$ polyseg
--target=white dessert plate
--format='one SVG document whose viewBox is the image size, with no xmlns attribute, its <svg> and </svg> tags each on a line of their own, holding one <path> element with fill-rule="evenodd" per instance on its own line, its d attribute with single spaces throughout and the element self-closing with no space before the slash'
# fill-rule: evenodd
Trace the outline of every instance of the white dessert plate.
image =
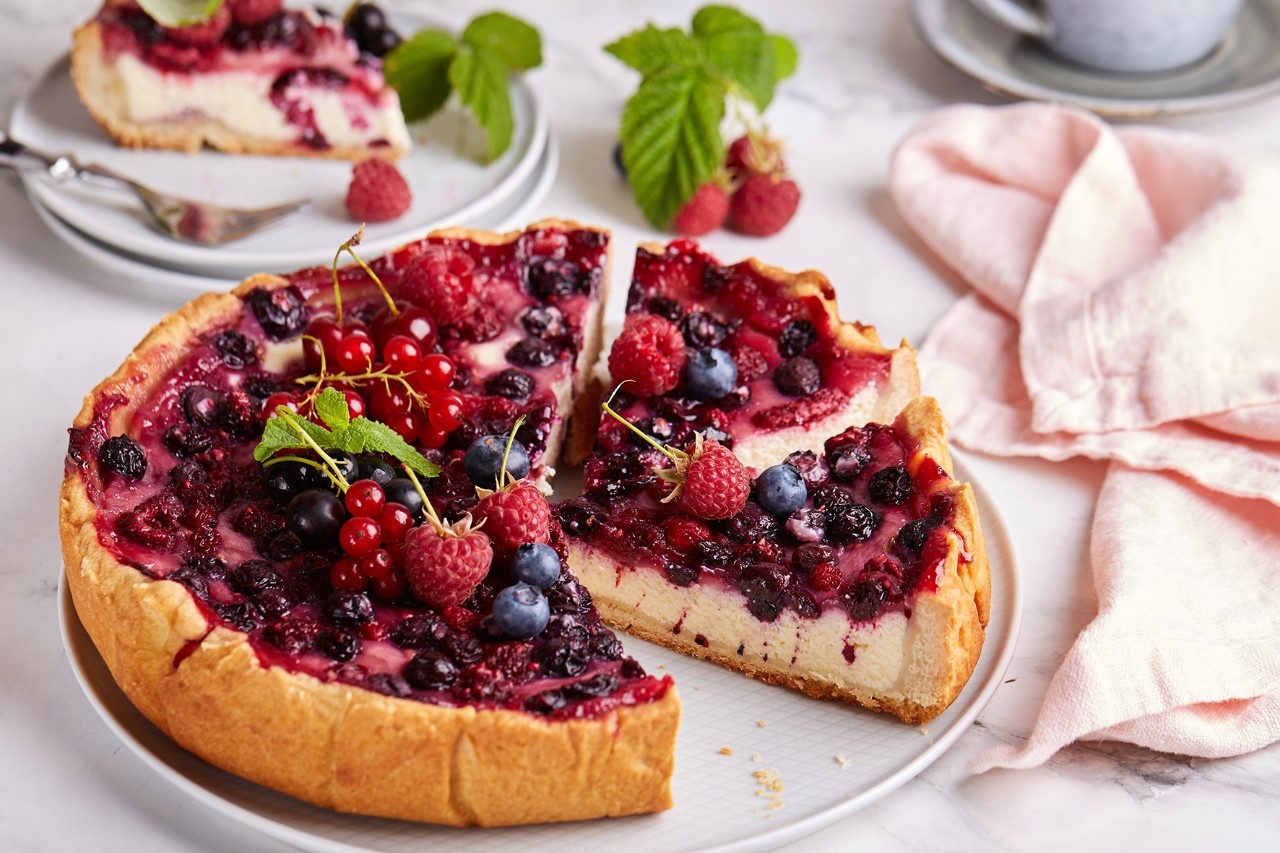
<svg viewBox="0 0 1280 853">
<path fill-rule="evenodd" d="M 1012 538 L 986 492 L 974 483 L 990 557 L 993 597 L 985 648 L 969 684 L 949 709 L 925 727 L 907 726 L 893 719 L 839 703 L 815 701 L 793 691 L 756 682 L 711 664 L 624 636 L 624 645 L 651 672 L 668 672 L 676 679 L 684 707 L 677 747 L 673 809 L 661 814 L 565 824 L 483 830 L 447 828 L 339 814 L 313 807 L 220 771 L 179 748 L 135 710 L 114 682 L 75 613 L 64 580 L 60 595 L 61 628 L 71 664 L 88 699 L 114 734 L 167 781 L 219 813 L 304 850 L 328 853 L 360 851 L 521 851 L 556 853 L 567 849 L 752 851 L 768 849 L 796 840 L 870 804 L 916 776 L 940 756 L 966 731 L 1000 685 L 1013 652 L 1021 618 L 1022 597 Z M 973 482 L 965 466 L 957 461 L 956 476 Z M 781 783 L 777 791 L 770 790 L 771 779 Z"/>
<path fill-rule="evenodd" d="M 1000 94 L 1077 106 L 1113 117 L 1153 117 L 1234 107 L 1280 93 L 1280 0 L 1247 0 L 1231 30 L 1213 53 L 1197 63 L 1167 72 L 1148 74 L 1124 74 L 1101 72 L 1064 60 L 980 13 L 966 0 L 911 0 L 911 12 L 922 39 L 950 64 Z"/>
<path fill-rule="evenodd" d="M 343 206 L 352 168 L 351 162 L 222 154 L 208 149 L 192 155 L 180 152 L 119 149 L 91 119 L 77 98 L 69 73 L 69 59 L 65 57 L 55 63 L 17 103 L 9 125 L 12 137 L 52 153 L 72 152 L 85 163 L 97 162 L 165 191 L 229 205 L 267 205 L 309 196 L 313 202 L 281 225 L 234 243 L 213 247 L 184 244 L 161 235 L 148 225 L 138 207 L 126 196 L 103 190 L 60 185 L 40 172 L 22 175 L 28 194 L 68 224 L 115 249 L 194 274 L 237 279 L 260 270 L 287 270 L 325 263 L 357 227 Z M 515 123 L 511 147 L 493 163 L 483 164 L 476 159 L 485 144 L 483 134 L 455 104 L 410 128 L 416 147 L 397 164 L 414 192 L 410 211 L 392 222 L 368 224 L 363 249 L 375 256 L 434 228 L 478 219 L 507 200 L 524 185 L 540 161 L 548 135 L 548 121 L 530 86 L 514 77 L 509 88 Z"/>
<path fill-rule="evenodd" d="M 110 272 L 113 284 L 129 292 L 142 292 L 161 297 L 177 296 L 183 300 L 207 291 L 226 291 L 238 284 L 242 277 L 205 276 L 157 265 L 145 259 L 117 250 L 68 224 L 48 209 L 35 197 L 30 200 L 36 213 L 51 231 L 72 249 Z M 524 183 L 502 203 L 469 222 L 450 223 L 463 227 L 500 231 L 524 224 L 530 213 L 546 196 L 558 171 L 559 145 L 553 133 L 548 139 L 539 162 Z M 426 231 L 413 235 L 410 240 L 424 236 Z M 263 270 L 284 273 L 290 270 Z"/>
</svg>

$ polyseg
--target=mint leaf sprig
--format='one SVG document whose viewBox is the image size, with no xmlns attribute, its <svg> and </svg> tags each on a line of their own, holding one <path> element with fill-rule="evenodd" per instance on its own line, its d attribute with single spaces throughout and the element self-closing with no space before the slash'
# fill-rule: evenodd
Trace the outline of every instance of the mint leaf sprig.
<svg viewBox="0 0 1280 853">
<path fill-rule="evenodd" d="M 623 160 L 638 206 L 652 225 L 665 229 L 701 185 L 712 179 L 724 161 L 727 145 L 719 130 L 729 102 L 740 116 L 746 103 L 761 113 L 771 104 L 778 83 L 795 73 L 799 54 L 793 42 L 781 35 L 766 33 L 758 21 L 730 6 L 710 5 L 695 12 L 689 33 L 676 28 L 660 29 L 650 24 L 607 45 L 604 50 L 643 75 L 640 86 L 624 107 L 620 132 Z"/>
<path fill-rule="evenodd" d="M 273 416 L 267 420 L 261 441 L 254 450 L 254 460 L 268 466 L 289 457 L 276 457 L 279 452 L 290 450 L 309 450 L 315 452 L 320 462 L 300 459 L 324 470 L 340 491 L 345 492 L 350 485 L 343 476 L 336 462 L 327 451 L 338 450 L 353 454 L 372 452 L 388 454 L 422 477 L 436 477 L 440 472 L 439 467 L 423 456 L 390 427 L 362 416 L 352 419 L 345 397 L 336 388 L 328 387 L 315 398 L 314 411 L 323 422 L 322 426 L 302 417 L 285 406 L 279 406 Z"/>
<path fill-rule="evenodd" d="M 406 121 L 413 122 L 426 118 L 442 108 L 454 91 L 487 135 L 489 160 L 496 159 L 509 148 L 514 130 L 514 122 L 508 90 L 509 74 L 535 68 L 542 63 L 541 35 L 533 26 L 509 14 L 494 12 L 478 16 L 472 20 L 457 38 L 443 30 L 425 29 L 403 42 L 384 57 L 383 68 L 386 79 L 398 92 Z"/>
<path fill-rule="evenodd" d="M 138 4 L 148 16 L 164 27 L 180 27 L 192 25 L 210 19 L 223 4 L 223 0 L 138 0 Z"/>
</svg>

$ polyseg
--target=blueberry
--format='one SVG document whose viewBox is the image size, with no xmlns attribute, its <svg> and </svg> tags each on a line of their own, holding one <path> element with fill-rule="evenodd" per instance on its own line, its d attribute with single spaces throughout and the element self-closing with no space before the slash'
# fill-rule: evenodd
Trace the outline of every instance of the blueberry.
<svg viewBox="0 0 1280 853">
<path fill-rule="evenodd" d="M 449 687 L 457 680 L 459 673 L 458 667 L 444 655 L 435 650 L 424 650 L 415 655 L 406 666 L 404 673 L 405 680 L 415 688 L 425 690 L 439 690 Z"/>
<path fill-rule="evenodd" d="M 530 336 L 522 339 L 511 346 L 506 353 L 506 357 L 509 362 L 519 366 L 536 368 L 549 366 L 556 363 L 559 358 L 559 349 L 553 344 L 540 338 Z"/>
<path fill-rule="evenodd" d="M 612 160 L 614 167 L 622 178 L 626 178 L 628 174 L 623 157 L 623 147 L 620 141 L 614 145 L 612 152 Z"/>
<path fill-rule="evenodd" d="M 509 368 L 491 376 L 485 382 L 485 393 L 505 398 L 517 403 L 526 403 L 536 388 L 534 378 L 524 371 L 513 368 Z"/>
<path fill-rule="evenodd" d="M 513 557 L 512 572 L 516 580 L 539 589 L 545 589 L 555 583 L 559 576 L 561 568 L 559 556 L 551 546 L 539 543 L 524 543 L 517 548 Z"/>
<path fill-rule="evenodd" d="M 807 507 L 801 507 L 791 512 L 784 525 L 784 530 L 799 542 L 808 543 L 819 543 L 826 537 L 826 514 L 823 510 Z"/>
<path fill-rule="evenodd" d="M 316 645 L 325 655 L 339 662 L 351 661 L 360 651 L 361 644 L 358 638 L 344 631 L 332 629 L 319 632 L 316 638 Z"/>
<path fill-rule="evenodd" d="M 552 340 L 560 338 L 568 333 L 568 325 L 563 313 L 556 307 L 552 305 L 535 305 L 526 310 L 520 317 L 520 323 L 527 333 L 531 336 L 545 340 Z"/>
<path fill-rule="evenodd" d="M 377 456 L 362 456 L 357 461 L 357 479 L 372 479 L 380 485 L 385 486 L 397 477 L 397 469 L 389 463 Z"/>
<path fill-rule="evenodd" d="M 830 541 L 839 544 L 869 540 L 881 521 L 880 516 L 868 507 L 859 504 L 827 508 L 827 536 Z"/>
<path fill-rule="evenodd" d="M 757 501 L 764 509 L 777 515 L 788 515 L 803 505 L 808 496 L 807 486 L 800 472 L 792 465 L 785 463 L 769 467 L 760 474 L 755 483 Z"/>
<path fill-rule="evenodd" d="M 408 478 L 399 477 L 388 482 L 384 486 L 385 502 L 390 503 L 398 503 L 406 507 L 415 518 L 421 518 L 424 510 L 424 503 L 422 497 L 412 482 Z"/>
<path fill-rule="evenodd" d="M 238 369 L 250 366 L 257 362 L 257 354 L 256 347 L 245 335 L 233 330 L 227 330 L 217 335 L 214 340 L 214 344 L 224 364 L 229 367 Z"/>
<path fill-rule="evenodd" d="M 683 373 L 683 377 L 686 389 L 691 395 L 704 400 L 714 400 L 725 396 L 736 387 L 738 374 L 736 365 L 729 353 L 716 347 L 708 347 L 694 351 L 688 358 Z"/>
<path fill-rule="evenodd" d="M 506 455 L 506 473 L 518 481 L 528 475 L 530 468 L 530 460 L 524 447 L 519 441 L 512 441 L 509 453 L 506 448 L 507 436 L 490 434 L 479 438 L 472 442 L 464 456 L 464 470 L 473 484 L 487 488 L 494 488 L 498 481 L 504 455 Z"/>
<path fill-rule="evenodd" d="M 286 511 L 286 520 L 289 528 L 303 540 L 319 543 L 327 542 L 335 538 L 346 517 L 345 508 L 342 501 L 333 493 L 323 489 L 309 489 L 300 493 L 291 500 Z"/>
<path fill-rule="evenodd" d="M 305 301 L 301 295 L 293 286 L 268 291 L 262 288 L 255 289 L 244 297 L 263 330 L 272 338 L 278 340 L 296 335 L 302 331 L 306 324 L 308 314 Z"/>
<path fill-rule="evenodd" d="M 147 462 L 145 451 L 137 442 L 127 436 L 121 435 L 109 438 L 102 444 L 99 453 L 99 461 L 105 466 L 113 471 L 131 479 L 139 479 L 145 473 Z"/>
<path fill-rule="evenodd" d="M 374 616 L 373 604 L 365 593 L 357 592 L 335 592 L 327 601 L 324 606 L 324 614 L 331 623 L 339 627 L 353 628 L 372 620 Z"/>
<path fill-rule="evenodd" d="M 500 591 L 494 600 L 493 611 L 493 618 L 496 625 L 507 636 L 518 639 L 531 638 L 540 634 L 547 624 L 550 614 L 549 603 L 541 591 L 527 584 L 518 583 Z"/>
<path fill-rule="evenodd" d="M 868 484 L 870 496 L 879 503 L 892 506 L 900 505 L 906 502 L 911 493 L 913 484 L 910 474 L 901 466 L 893 466 L 876 471 L 871 477 Z"/>
<path fill-rule="evenodd" d="M 200 426 L 212 426 L 216 424 L 220 417 L 225 406 L 225 395 L 215 390 L 202 385 L 190 385 L 182 392 L 181 403 L 184 415 L 188 422 Z"/>
<path fill-rule="evenodd" d="M 783 394 L 794 397 L 810 396 L 821 387 L 821 374 L 817 363 L 809 356 L 794 356 L 781 364 L 774 370 L 773 379 L 775 387 Z"/>
<path fill-rule="evenodd" d="M 525 272 L 526 283 L 531 293 L 545 300 L 556 297 L 589 292 L 592 284 L 590 272 L 571 260 L 562 260 L 545 257 L 530 259 Z"/>
</svg>

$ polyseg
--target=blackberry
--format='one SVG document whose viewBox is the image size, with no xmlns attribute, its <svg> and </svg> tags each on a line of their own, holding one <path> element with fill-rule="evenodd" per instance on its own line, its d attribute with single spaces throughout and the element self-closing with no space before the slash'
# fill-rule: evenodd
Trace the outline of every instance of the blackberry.
<svg viewBox="0 0 1280 853">
<path fill-rule="evenodd" d="M 912 492 L 913 484 L 910 474 L 902 466 L 893 466 L 876 471 L 871 477 L 868 484 L 869 492 L 872 499 L 882 504 L 890 506 L 897 506 L 906 502 Z"/>
<path fill-rule="evenodd" d="M 286 529 L 280 529 L 266 532 L 255 539 L 255 546 L 260 554 L 264 557 L 272 560 L 283 561 L 299 556 L 304 550 L 303 542 L 295 533 Z"/>
<path fill-rule="evenodd" d="M 905 557 L 914 557 L 920 554 L 930 534 L 937 525 L 936 519 L 928 518 L 921 518 L 906 523 L 899 531 L 894 541 L 895 549 Z"/>
<path fill-rule="evenodd" d="M 775 387 L 783 394 L 794 397 L 806 397 L 811 395 L 821 387 L 821 373 L 816 361 L 807 356 L 794 356 L 781 364 L 774 370 L 773 379 Z"/>
<path fill-rule="evenodd" d="M 580 674 L 586 669 L 588 656 L 584 641 L 559 637 L 555 637 L 547 640 L 534 651 L 533 659 L 539 666 L 543 674 L 550 677 L 572 677 Z"/>
<path fill-rule="evenodd" d="M 271 645 L 290 655 L 299 655 L 308 651 L 312 643 L 312 632 L 306 624 L 298 621 L 288 620 L 283 620 L 264 629 L 262 636 L 265 641 Z"/>
<path fill-rule="evenodd" d="M 423 650 L 414 656 L 405 667 L 404 678 L 412 687 L 423 690 L 439 690 L 449 687 L 457 681 L 459 670 L 456 664 L 438 651 L 432 650 Z"/>
<path fill-rule="evenodd" d="M 784 604 L 783 597 L 791 576 L 784 566 L 774 563 L 755 563 L 747 568 L 739 579 L 738 586 L 747 599 L 749 611 L 761 621 L 771 622 L 776 620 Z"/>
<path fill-rule="evenodd" d="M 128 436 L 120 435 L 105 439 L 99 450 L 98 457 L 101 464 L 120 475 L 133 479 L 140 479 L 145 473 L 147 466 L 146 453 L 138 443 Z"/>
<path fill-rule="evenodd" d="M 806 320 L 798 319 L 789 323 L 780 333 L 778 341 L 778 348 L 781 355 L 785 358 L 791 358 L 805 353 L 817 340 L 817 332 L 813 324 Z"/>
<path fill-rule="evenodd" d="M 616 689 L 618 682 L 617 677 L 611 674 L 602 672 L 581 681 L 568 685 L 564 689 L 566 693 L 583 698 L 596 698 L 605 696 Z"/>
<path fill-rule="evenodd" d="M 832 542 L 838 544 L 847 544 L 852 542 L 865 541 L 871 537 L 880 522 L 880 517 L 872 509 L 860 504 L 853 504 L 827 511 L 827 538 Z"/>
<path fill-rule="evenodd" d="M 792 556 L 792 564 L 797 571 L 810 572 L 819 564 L 835 561 L 837 554 L 836 549 L 829 545 L 817 543 L 805 543 L 796 548 Z"/>
<path fill-rule="evenodd" d="M 555 346 L 540 338 L 530 336 L 522 339 L 511 346 L 506 353 L 506 359 L 512 364 L 525 367 L 546 367 L 556 363 L 559 357 L 559 349 Z"/>
<path fill-rule="evenodd" d="M 772 540 L 776 536 L 779 525 L 778 519 L 756 504 L 748 502 L 738 515 L 724 522 L 724 532 L 731 538 L 740 543 L 753 542 L 763 539 Z"/>
<path fill-rule="evenodd" d="M 813 491 L 812 495 L 814 507 L 829 509 L 852 506 L 854 502 L 848 492 L 834 484 L 828 484 Z"/>
<path fill-rule="evenodd" d="M 665 571 L 667 576 L 671 583 L 680 587 L 688 587 L 698 578 L 699 570 L 696 565 L 689 565 L 685 563 L 673 563 L 666 564 Z"/>
<path fill-rule="evenodd" d="M 450 657 L 456 664 L 467 665 L 480 661 L 484 655 L 483 645 L 476 639 L 468 635 L 450 632 L 439 642 L 438 647 Z"/>
<path fill-rule="evenodd" d="M 528 373 L 514 368 L 509 368 L 489 377 L 484 384 L 486 393 L 502 397 L 521 404 L 526 403 L 536 388 L 535 380 Z"/>
<path fill-rule="evenodd" d="M 175 456 L 181 458 L 188 458 L 206 452 L 212 448 L 213 440 L 212 435 L 203 428 L 183 423 L 177 423 L 167 429 L 163 439 L 166 448 Z"/>
<path fill-rule="evenodd" d="M 231 329 L 218 334 L 214 340 L 214 344 L 224 364 L 231 368 L 241 369 L 255 364 L 258 360 L 256 347 L 245 335 Z"/>
<path fill-rule="evenodd" d="M 733 549 L 729 546 L 712 541 L 701 541 L 697 545 L 700 567 L 726 567 L 733 559 Z"/>
<path fill-rule="evenodd" d="M 184 586 L 197 598 L 204 601 L 208 601 L 209 595 L 208 582 L 205 576 L 192 566 L 184 565 L 166 575 L 165 579 L 180 583 Z"/>
<path fill-rule="evenodd" d="M 267 591 L 281 588 L 284 584 L 284 579 L 271 563 L 261 560 L 249 560 L 232 569 L 227 575 L 228 582 L 234 590 L 250 598 L 256 598 Z"/>
<path fill-rule="evenodd" d="M 264 373 L 255 373 L 246 377 L 241 386 L 245 393 L 256 400 L 263 401 L 281 389 L 281 383 L 277 377 Z"/>
<path fill-rule="evenodd" d="M 647 310 L 651 313 L 664 318 L 674 323 L 678 323 L 684 315 L 684 308 L 677 300 L 663 296 L 653 296 L 648 303 Z"/>
<path fill-rule="evenodd" d="M 294 286 L 269 290 L 258 288 L 250 292 L 245 298 L 258 322 L 266 334 L 273 339 L 278 340 L 294 336 L 302 331 L 307 322 L 307 310 L 305 301 Z"/>
</svg>

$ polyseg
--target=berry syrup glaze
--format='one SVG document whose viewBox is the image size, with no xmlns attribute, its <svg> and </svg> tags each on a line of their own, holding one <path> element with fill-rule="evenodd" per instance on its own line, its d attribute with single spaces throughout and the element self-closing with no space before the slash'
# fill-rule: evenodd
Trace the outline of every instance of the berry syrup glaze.
<svg viewBox="0 0 1280 853">
<path fill-rule="evenodd" d="M 343 553 L 336 541 L 317 545 L 302 540 L 286 524 L 284 506 L 269 492 L 267 471 L 251 458 L 265 421 L 264 402 L 306 373 L 300 336 L 310 319 L 334 313 L 330 270 L 318 268 L 291 274 L 283 288 L 245 293 L 242 310 L 195 338 L 155 392 L 137 407 L 124 432 L 141 448 L 144 464 L 126 440 L 108 442 L 112 412 L 130 403 L 120 392 L 97 397 L 89 425 L 71 431 L 67 471 L 80 476 L 96 509 L 99 541 L 117 560 L 150 578 L 174 580 L 186 587 L 210 624 L 245 632 L 261 663 L 386 694 L 440 705 L 514 709 L 555 718 L 587 717 L 662 697 L 671 681 L 648 677 L 599 619 L 589 595 L 568 570 L 546 591 L 552 613 L 548 627 L 531 641 L 508 641 L 493 627 L 493 596 L 509 581 L 498 566 L 462 605 L 434 610 L 401 589 L 392 597 L 334 589 L 330 569 Z M 439 514 L 453 519 L 476 501 L 462 466 L 462 452 L 476 435 L 508 432 L 518 416 L 527 416 L 520 433 L 537 465 L 557 418 L 553 385 L 567 382 L 584 338 L 582 325 L 600 289 L 608 238 L 599 232 L 541 228 L 498 246 L 439 236 L 408 245 L 369 264 L 394 294 L 402 290 L 402 271 L 423 254 L 448 255 L 450 272 L 485 296 L 463 323 L 439 329 L 437 348 L 456 362 L 453 390 L 463 399 L 461 422 L 442 447 L 422 451 L 443 468 L 442 476 L 422 482 Z M 345 318 L 368 320 L 386 304 L 359 266 L 340 270 Z M 563 538 L 556 528 L 552 540 L 563 561 Z M 402 311 L 414 304 L 401 293 L 396 300 Z"/>
<path fill-rule="evenodd" d="M 163 29 L 136 5 L 124 4 L 104 7 L 96 19 L 101 28 L 105 55 L 110 63 L 123 54 L 131 54 L 163 74 L 248 73 L 272 80 L 269 97 L 290 123 L 303 129 L 302 142 L 322 150 L 328 143 L 319 135 L 306 95 L 307 90 L 319 89 L 344 92 L 378 108 L 390 103 L 391 93 L 384 81 L 380 59 L 361 52 L 344 31 L 341 20 L 309 10 L 284 10 L 263 22 L 248 27 L 232 23 L 221 38 L 209 44 L 189 44 L 167 37 Z M 357 129 L 362 129 L 363 117 L 354 112 L 350 117 Z"/>
</svg>

